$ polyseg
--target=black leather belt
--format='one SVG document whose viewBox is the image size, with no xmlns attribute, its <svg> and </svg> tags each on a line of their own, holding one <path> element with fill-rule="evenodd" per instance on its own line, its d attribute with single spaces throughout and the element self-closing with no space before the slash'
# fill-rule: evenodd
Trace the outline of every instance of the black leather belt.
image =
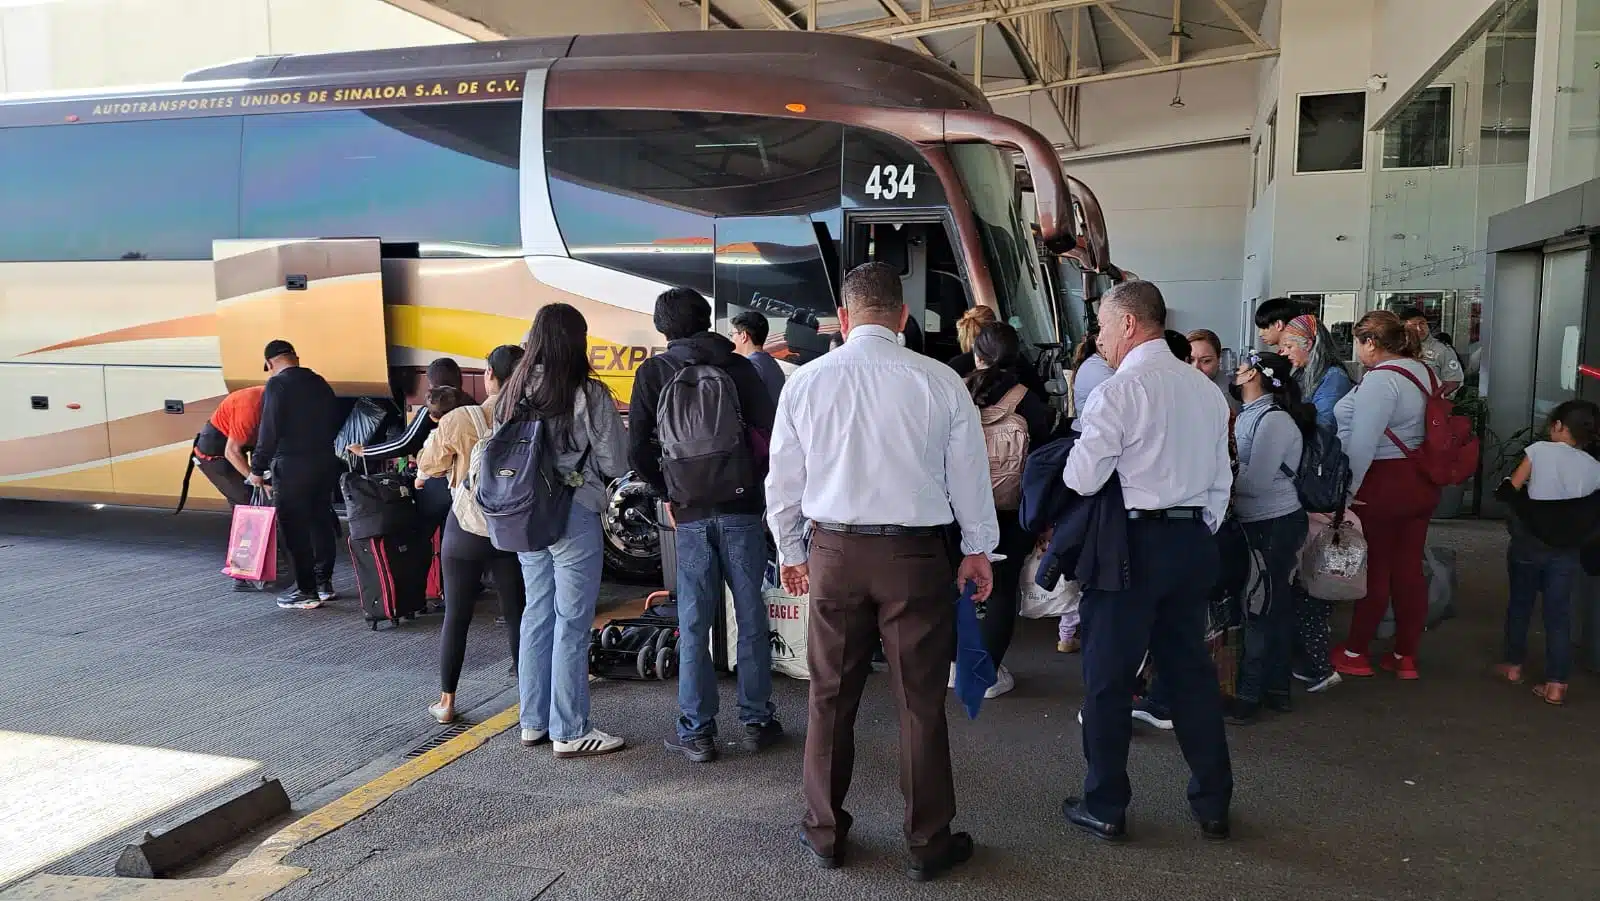
<svg viewBox="0 0 1600 901">
<path fill-rule="evenodd" d="M 814 527 L 823 531 L 839 534 L 885 537 L 920 537 L 943 536 L 945 526 L 920 526 L 844 524 L 814 521 Z"/>
<path fill-rule="evenodd" d="M 1176 507 L 1158 510 L 1148 510 L 1128 509 L 1127 514 L 1129 520 L 1160 521 L 1198 521 L 1203 520 L 1204 508 L 1192 507 Z"/>
</svg>

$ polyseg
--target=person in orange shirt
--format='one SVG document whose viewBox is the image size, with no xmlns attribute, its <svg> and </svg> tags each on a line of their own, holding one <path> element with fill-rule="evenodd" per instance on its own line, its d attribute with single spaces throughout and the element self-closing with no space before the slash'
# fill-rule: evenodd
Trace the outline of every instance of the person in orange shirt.
<svg viewBox="0 0 1600 901">
<path fill-rule="evenodd" d="M 194 453 L 197 467 L 232 505 L 250 504 L 252 491 L 246 480 L 251 470 L 247 454 L 254 447 L 262 419 L 262 403 L 265 386 L 252 386 L 230 393 L 218 406 L 195 440 Z"/>
</svg>

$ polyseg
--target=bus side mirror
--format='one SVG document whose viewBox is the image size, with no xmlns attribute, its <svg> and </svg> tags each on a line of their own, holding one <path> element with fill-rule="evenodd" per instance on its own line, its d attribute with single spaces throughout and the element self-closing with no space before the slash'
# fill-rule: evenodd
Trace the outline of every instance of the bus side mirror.
<svg viewBox="0 0 1600 901">
<path fill-rule="evenodd" d="M 1053 238 L 1043 242 L 1047 250 L 1056 255 L 1065 255 L 1077 246 L 1077 242 L 1072 235 L 1069 229 L 1062 229 Z"/>
</svg>

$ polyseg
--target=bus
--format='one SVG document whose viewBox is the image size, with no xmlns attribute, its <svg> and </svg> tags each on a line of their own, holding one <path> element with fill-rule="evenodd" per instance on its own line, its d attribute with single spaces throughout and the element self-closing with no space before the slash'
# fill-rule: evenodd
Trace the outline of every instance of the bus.
<svg viewBox="0 0 1600 901">
<path fill-rule="evenodd" d="M 807 32 L 728 31 L 577 36 L 252 59 L 193 72 L 177 85 L 0 97 L 0 403 L 0 498 L 162 506 L 177 500 L 193 437 L 228 391 L 262 382 L 262 346 L 283 337 L 344 396 L 405 400 L 429 360 L 449 355 L 476 372 L 493 346 L 522 341 L 535 310 L 556 300 L 578 306 L 591 324 L 591 362 L 625 407 L 636 367 L 665 348 L 650 319 L 657 294 L 684 285 L 711 298 L 719 325 L 749 309 L 770 317 L 774 355 L 796 366 L 827 350 L 842 273 L 867 260 L 889 261 L 901 269 L 916 349 L 943 358 L 957 353 L 955 322 L 971 305 L 990 305 L 1035 348 L 1061 341 L 1042 253 L 1108 265 L 1098 207 L 1082 185 L 1065 178 L 1053 147 L 1029 126 L 995 115 L 972 83 L 935 61 L 879 41 Z M 654 519 L 621 492 L 608 519 L 608 560 L 616 570 L 653 567 Z M 208 485 L 195 485 L 193 507 L 225 505 Z M 1033 208 L 1024 210 L 1013 157 L 1025 166 Z"/>
</svg>

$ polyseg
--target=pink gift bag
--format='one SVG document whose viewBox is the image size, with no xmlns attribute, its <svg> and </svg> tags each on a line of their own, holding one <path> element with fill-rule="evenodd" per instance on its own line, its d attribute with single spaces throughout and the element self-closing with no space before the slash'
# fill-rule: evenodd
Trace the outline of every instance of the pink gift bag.
<svg viewBox="0 0 1600 901">
<path fill-rule="evenodd" d="M 222 574 L 238 579 L 256 582 L 273 582 L 277 577 L 276 531 L 276 508 L 269 506 L 238 505 L 233 511 L 228 554 Z"/>
</svg>

